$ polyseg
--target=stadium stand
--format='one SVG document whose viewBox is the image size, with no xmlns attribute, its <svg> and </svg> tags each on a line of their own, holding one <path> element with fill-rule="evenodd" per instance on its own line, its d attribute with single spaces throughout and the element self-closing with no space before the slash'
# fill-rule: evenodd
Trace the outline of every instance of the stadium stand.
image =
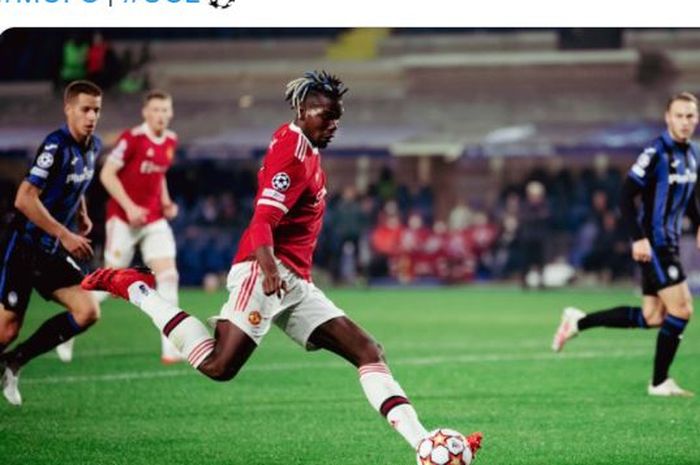
<svg viewBox="0 0 700 465">
<path fill-rule="evenodd" d="M 420 234 L 448 235 L 450 217 L 469 212 L 461 227 L 462 253 L 456 274 L 443 281 L 516 277 L 520 272 L 514 195 L 522 202 L 526 185 L 534 180 L 542 183 L 553 212 L 568 211 L 551 218 L 552 238 L 546 254 L 548 262 L 562 260 L 582 270 L 587 267 L 585 246 L 610 223 L 603 219 L 614 204 L 614 181 L 637 152 L 638 148 L 658 129 L 658 107 L 672 90 L 700 90 L 700 32 L 696 30 L 618 30 L 590 42 L 591 49 L 582 49 L 579 31 L 535 30 L 190 30 L 102 30 L 117 55 L 138 64 L 138 84 L 167 88 L 176 98 L 175 125 L 183 143 L 171 182 L 184 207 L 177 223 L 183 283 L 200 284 L 206 271 L 225 272 L 228 261 L 211 258 L 231 255 L 239 228 L 250 213 L 251 180 L 272 128 L 288 116 L 281 98 L 281 85 L 301 69 L 328 69 L 342 76 L 350 88 L 341 134 L 325 156 L 333 197 L 319 262 L 340 282 L 352 282 L 358 274 L 382 279 L 381 270 L 400 280 L 439 277 L 443 270 L 414 269 L 417 258 L 405 254 L 381 259 L 372 246 L 372 231 L 386 221 L 386 206 L 396 204 L 396 216 L 403 229 L 417 214 L 423 222 Z M 7 47 L 0 47 L 0 100 L 5 110 L 0 116 L 0 161 L 5 185 L 16 181 L 23 159 L 33 151 L 38 137 L 60 118 L 53 82 L 58 65 L 57 53 L 68 32 L 50 29 L 54 46 L 36 40 L 36 30 L 11 30 L 0 38 Z M 141 96 L 117 85 L 107 93 L 101 131 L 108 144 L 120 128 L 130 125 Z M 342 234 L 346 210 L 356 211 L 363 228 L 360 233 Z M 592 198 L 604 185 L 606 209 L 595 215 Z M 474 228 L 486 236 L 497 230 L 488 247 L 473 245 Z M 626 275 L 625 265 L 616 265 L 615 270 L 603 268 L 604 280 Z M 207 189 L 194 193 L 191 187 L 206 172 Z M 606 168 L 595 168 L 593 159 L 606 160 Z M 357 190 L 356 196 L 342 195 L 349 186 Z"/>
</svg>

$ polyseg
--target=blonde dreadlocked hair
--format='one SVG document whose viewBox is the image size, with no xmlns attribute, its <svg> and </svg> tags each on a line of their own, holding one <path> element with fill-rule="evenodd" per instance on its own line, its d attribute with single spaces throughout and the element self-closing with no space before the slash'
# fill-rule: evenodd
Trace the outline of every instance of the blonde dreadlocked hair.
<svg viewBox="0 0 700 465">
<path fill-rule="evenodd" d="M 330 74 L 325 71 L 308 71 L 302 76 L 291 81 L 286 85 L 285 100 L 289 102 L 292 108 L 298 111 L 300 107 L 310 93 L 319 93 L 331 98 L 338 100 L 349 90 L 338 77 Z"/>
</svg>

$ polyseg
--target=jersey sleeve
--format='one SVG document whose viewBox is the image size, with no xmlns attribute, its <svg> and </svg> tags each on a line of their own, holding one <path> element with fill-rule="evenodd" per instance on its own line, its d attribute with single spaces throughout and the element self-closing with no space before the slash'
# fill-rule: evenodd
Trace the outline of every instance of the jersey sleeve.
<svg viewBox="0 0 700 465">
<path fill-rule="evenodd" d="M 308 177 L 305 165 L 293 156 L 282 153 L 272 153 L 263 169 L 261 178 L 260 195 L 256 204 L 255 208 L 268 207 L 279 209 L 285 214 L 292 208 L 306 188 L 308 183 Z"/>
<path fill-rule="evenodd" d="M 298 159 L 281 145 L 268 153 L 260 178 L 259 194 L 249 228 L 252 248 L 254 250 L 261 246 L 273 246 L 273 231 L 287 212 L 292 208 L 304 191 L 308 183 L 308 177 L 304 164 Z"/>
<path fill-rule="evenodd" d="M 637 207 L 635 204 L 635 199 L 643 190 L 642 186 L 636 182 L 631 175 L 623 183 L 620 199 L 619 207 L 622 223 L 628 235 L 632 240 L 636 241 L 644 238 L 644 233 L 640 224 L 637 218 Z"/>
<path fill-rule="evenodd" d="M 106 160 L 117 165 L 121 168 L 133 157 L 134 149 L 134 141 L 128 130 L 120 136 L 116 145 L 108 155 Z"/>
<path fill-rule="evenodd" d="M 655 177 L 655 172 L 659 156 L 656 147 L 648 147 L 644 149 L 630 169 L 627 176 L 638 185 L 642 187 L 648 186 Z"/>
<path fill-rule="evenodd" d="M 30 183 L 42 190 L 46 187 L 48 180 L 58 173 L 63 162 L 63 147 L 58 139 L 47 138 L 39 148 L 25 179 Z"/>
</svg>

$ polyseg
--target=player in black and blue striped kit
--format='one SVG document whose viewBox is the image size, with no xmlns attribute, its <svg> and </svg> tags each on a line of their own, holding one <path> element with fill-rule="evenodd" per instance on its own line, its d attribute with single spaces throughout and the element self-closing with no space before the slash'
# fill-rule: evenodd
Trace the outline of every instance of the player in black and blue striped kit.
<svg viewBox="0 0 700 465">
<path fill-rule="evenodd" d="M 560 351 L 565 343 L 579 332 L 593 327 L 644 328 L 659 328 L 652 380 L 648 387 L 648 394 L 658 396 L 693 396 L 692 392 L 681 388 L 669 375 L 669 369 L 682 338 L 682 334 L 693 312 L 692 299 L 680 259 L 678 250 L 683 216 L 686 210 L 696 227 L 700 224 L 700 209 L 695 187 L 698 175 L 699 151 L 690 140 L 698 123 L 698 99 L 692 94 L 684 92 L 669 98 L 665 115 L 667 130 L 642 152 L 630 170 L 623 186 L 620 210 L 632 240 L 632 256 L 641 266 L 643 299 L 641 307 L 623 306 L 588 314 L 572 307 L 565 309 L 552 346 L 555 351 Z M 695 239 L 700 249 L 700 228 Z M 636 208 L 635 199 L 641 199 L 641 209 Z"/>
<path fill-rule="evenodd" d="M 37 356 L 53 348 L 60 343 L 84 331 L 99 318 L 99 307 L 89 293 L 81 288 L 82 272 L 75 259 L 82 260 L 92 258 L 93 252 L 87 235 L 93 227 L 87 213 L 84 195 L 94 175 L 96 159 L 101 149 L 101 141 L 93 134 L 100 115 L 102 90 L 89 81 L 74 81 L 67 86 L 64 96 L 65 125 L 47 136 L 39 148 L 30 168 L 16 195 L 12 221 L 3 229 L 0 241 L 0 354 L 3 394 L 11 404 L 20 405 L 22 401 L 18 388 L 18 376 L 20 368 Z M 7 353 L 3 351 L 16 339 L 22 324 L 32 290 L 36 289 L 44 299 L 57 301 L 68 310 L 49 318 L 26 340 Z M 77 233 L 70 230 L 77 224 Z"/>
</svg>

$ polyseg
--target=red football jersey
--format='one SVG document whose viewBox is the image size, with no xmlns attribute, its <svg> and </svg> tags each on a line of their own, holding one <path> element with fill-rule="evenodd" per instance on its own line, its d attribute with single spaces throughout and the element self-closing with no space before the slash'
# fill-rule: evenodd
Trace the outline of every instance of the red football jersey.
<svg viewBox="0 0 700 465">
<path fill-rule="evenodd" d="M 163 218 L 161 199 L 162 187 L 166 173 L 172 163 L 177 145 L 177 136 L 173 131 L 167 130 L 159 137 L 152 133 L 145 123 L 124 132 L 120 137 L 116 146 L 108 156 L 108 160 L 121 166 L 117 175 L 129 197 L 138 205 L 148 210 L 146 222 L 150 223 Z M 116 216 L 127 222 L 126 213 L 114 199 L 110 198 L 107 203 L 107 219 Z"/>
<path fill-rule="evenodd" d="M 311 276 L 312 257 L 322 225 L 325 208 L 326 178 L 320 163 L 320 153 L 303 134 L 300 128 L 292 123 L 282 125 L 274 134 L 258 174 L 258 188 L 255 200 L 255 209 L 279 209 L 285 214 L 272 232 L 275 256 L 302 278 L 310 280 Z M 245 261 L 254 255 L 250 227 L 244 231 L 233 263 Z"/>
</svg>

